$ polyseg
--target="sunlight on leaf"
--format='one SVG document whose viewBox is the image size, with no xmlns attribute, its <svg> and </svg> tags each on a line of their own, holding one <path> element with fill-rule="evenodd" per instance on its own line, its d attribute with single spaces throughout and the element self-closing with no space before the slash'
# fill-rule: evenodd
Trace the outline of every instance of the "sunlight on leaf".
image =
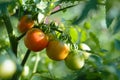
<svg viewBox="0 0 120 80">
<path fill-rule="evenodd" d="M 76 42 L 78 39 L 78 33 L 76 29 L 77 28 L 72 27 L 70 29 L 69 28 L 70 34 L 72 38 L 72 42 Z"/>
</svg>

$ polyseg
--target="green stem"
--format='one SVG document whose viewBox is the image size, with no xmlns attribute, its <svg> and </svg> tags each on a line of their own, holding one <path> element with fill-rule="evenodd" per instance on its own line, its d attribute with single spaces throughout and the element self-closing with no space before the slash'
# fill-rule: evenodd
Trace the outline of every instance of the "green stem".
<svg viewBox="0 0 120 80">
<path fill-rule="evenodd" d="M 22 37 L 24 37 L 26 33 L 24 33 L 18 37 L 17 38 L 18 42 Z"/>
<path fill-rule="evenodd" d="M 53 12 L 51 12 L 51 15 L 55 14 L 56 13 L 61 11 L 63 11 L 69 8 L 76 6 L 76 5 L 71 5 Z M 78 5 L 78 4 L 77 4 Z"/>
<path fill-rule="evenodd" d="M 15 55 L 17 56 L 17 50 L 18 42 L 14 34 L 13 35 L 13 30 L 12 25 L 10 20 L 10 16 L 9 16 L 6 6 L 5 8 L 1 10 L 3 15 L 2 14 L 2 18 L 4 21 L 7 31 L 10 42 L 11 47 Z"/>
<path fill-rule="evenodd" d="M 33 69 L 33 73 L 37 73 L 36 72 L 38 65 L 38 64 L 40 60 L 39 54 L 37 54 L 36 57 L 36 61 Z"/>
<path fill-rule="evenodd" d="M 21 61 L 21 65 L 23 68 L 29 56 L 31 51 L 29 50 L 28 49 L 24 57 L 22 63 Z M 22 70 L 18 70 L 14 76 L 13 76 L 11 80 L 19 80 L 19 78 L 22 72 Z"/>
<path fill-rule="evenodd" d="M 31 51 L 28 49 L 25 55 L 21 64 L 21 66 L 24 66 L 29 56 Z"/>
<path fill-rule="evenodd" d="M 55 30 L 61 33 L 63 33 L 63 31 L 56 28 L 52 28 L 50 29 Z"/>
</svg>

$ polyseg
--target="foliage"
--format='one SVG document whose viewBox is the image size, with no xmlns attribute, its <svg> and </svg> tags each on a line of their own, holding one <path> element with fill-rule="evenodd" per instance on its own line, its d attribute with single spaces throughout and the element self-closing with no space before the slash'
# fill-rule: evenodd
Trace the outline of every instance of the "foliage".
<svg viewBox="0 0 120 80">
<path fill-rule="evenodd" d="M 120 12 L 119 5 L 120 1 L 118 0 L 62 0 L 0 0 L 0 37 L 1 35 L 0 42 L 0 56 L 5 56 L 15 62 L 16 66 L 16 71 L 12 77 L 9 77 L 9 79 L 14 80 L 119 80 L 120 78 L 120 54 L 119 56 L 120 48 L 120 34 L 119 36 L 120 30 Z M 24 43 L 24 37 L 26 34 L 26 32 L 20 33 L 18 30 L 18 24 L 20 23 L 21 19 L 24 15 L 31 15 L 34 22 L 34 24 L 31 28 L 33 27 L 42 30 L 44 34 L 48 36 L 50 41 L 56 39 L 65 43 L 70 49 L 70 53 L 74 52 L 76 57 L 75 58 L 70 55 L 71 59 L 66 58 L 68 61 L 69 66 L 74 66 L 74 60 L 70 60 L 73 58 L 75 59 L 75 61 L 82 59 L 84 63 L 82 63 L 80 68 L 76 70 L 72 70 L 65 64 L 65 60 L 57 61 L 53 60 L 48 57 L 46 53 L 46 48 L 41 51 L 35 52 L 28 49 L 26 47 Z M 0 66 L 2 62 L 2 61 L 6 58 L 0 60 Z M 0 80 L 4 80 L 3 77 L 0 77 Z M 77 61 L 78 65 L 80 65 L 79 61 Z M 53 49 L 57 47 L 56 46 L 52 47 Z M 86 44 L 82 46 L 81 45 L 81 44 Z"/>
</svg>

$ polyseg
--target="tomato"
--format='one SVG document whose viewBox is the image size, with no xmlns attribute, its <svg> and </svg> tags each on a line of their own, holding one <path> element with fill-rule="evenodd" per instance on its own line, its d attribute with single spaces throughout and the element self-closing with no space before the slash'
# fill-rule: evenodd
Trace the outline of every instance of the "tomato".
<svg viewBox="0 0 120 80">
<path fill-rule="evenodd" d="M 43 50 L 45 47 L 46 49 L 46 47 L 48 44 L 48 38 L 40 29 L 36 28 L 33 28 L 29 30 L 26 34 L 24 39 L 24 43 L 26 47 L 30 50 L 35 51 L 35 52 Z"/>
<path fill-rule="evenodd" d="M 20 20 L 19 24 L 18 25 L 18 30 L 22 33 L 26 32 L 31 28 L 34 26 L 34 20 L 32 20 L 32 16 L 30 15 L 24 15 Z"/>
<path fill-rule="evenodd" d="M 46 51 L 49 58 L 53 60 L 64 60 L 67 56 L 69 52 L 69 48 L 65 43 L 58 40 L 52 40 L 50 41 L 49 42 L 47 48 L 46 46 Z"/>
<path fill-rule="evenodd" d="M 72 70 L 76 70 L 81 69 L 84 65 L 84 58 L 82 54 L 78 53 L 72 51 L 72 53 L 71 51 L 67 57 L 66 56 L 65 62 L 66 66 L 70 69 Z"/>
<path fill-rule="evenodd" d="M 17 69 L 15 62 L 9 58 L 7 58 L 7 57 L 2 55 L 1 57 L 0 55 L 0 78 L 4 79 L 8 79 L 12 77 L 16 71 L 16 67 Z"/>
</svg>

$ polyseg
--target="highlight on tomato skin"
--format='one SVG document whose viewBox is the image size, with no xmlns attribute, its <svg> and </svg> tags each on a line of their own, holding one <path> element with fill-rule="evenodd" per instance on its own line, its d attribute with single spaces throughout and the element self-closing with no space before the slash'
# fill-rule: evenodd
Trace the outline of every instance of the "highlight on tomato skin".
<svg viewBox="0 0 120 80">
<path fill-rule="evenodd" d="M 26 47 L 30 50 L 34 51 L 35 52 L 40 51 L 47 47 L 48 43 L 48 37 L 42 32 L 43 31 L 37 28 L 33 28 L 29 30 L 26 34 L 24 38 L 24 43 Z"/>
<path fill-rule="evenodd" d="M 27 32 L 30 28 L 34 27 L 34 20 L 32 20 L 32 15 L 24 15 L 20 20 L 19 24 L 18 25 L 18 31 L 22 33 Z"/>
<path fill-rule="evenodd" d="M 66 43 L 62 42 L 58 40 L 54 40 L 56 39 L 49 41 L 47 48 L 46 46 L 46 51 L 47 55 L 50 59 L 58 61 L 63 60 L 66 58 L 69 53 L 69 48 Z"/>
</svg>

